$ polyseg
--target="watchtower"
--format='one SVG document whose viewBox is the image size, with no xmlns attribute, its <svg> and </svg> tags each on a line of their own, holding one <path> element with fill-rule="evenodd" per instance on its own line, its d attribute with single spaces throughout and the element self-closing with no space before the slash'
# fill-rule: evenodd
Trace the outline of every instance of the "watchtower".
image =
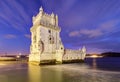
<svg viewBox="0 0 120 82">
<path fill-rule="evenodd" d="M 64 52 L 64 47 L 61 40 L 60 36 L 60 32 L 61 30 L 59 26 L 58 25 L 58 16 L 53 13 L 51 14 L 47 14 L 44 12 L 42 6 L 39 10 L 39 12 L 35 17 L 34 15 L 32 19 L 33 25 L 30 30 L 31 32 L 31 43 L 30 50 L 29 61 L 35 61 L 40 63 L 42 62 L 46 62 L 55 61 L 62 62 L 62 56 Z"/>
</svg>

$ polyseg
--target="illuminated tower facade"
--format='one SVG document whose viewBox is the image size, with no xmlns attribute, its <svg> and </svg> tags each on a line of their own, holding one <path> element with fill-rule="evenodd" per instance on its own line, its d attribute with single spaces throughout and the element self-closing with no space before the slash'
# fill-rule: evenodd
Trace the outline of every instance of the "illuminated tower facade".
<svg viewBox="0 0 120 82">
<path fill-rule="evenodd" d="M 47 14 L 44 12 L 42 6 L 39 10 L 39 13 L 35 16 L 33 16 L 33 25 L 30 30 L 31 32 L 31 43 L 30 50 L 29 61 L 32 62 L 32 61 L 40 63 L 52 62 L 56 61 L 57 62 L 62 62 L 62 58 L 64 51 L 64 47 L 61 40 L 60 36 L 60 32 L 61 30 L 59 26 L 58 25 L 58 16 L 52 13 L 53 14 Z"/>
</svg>

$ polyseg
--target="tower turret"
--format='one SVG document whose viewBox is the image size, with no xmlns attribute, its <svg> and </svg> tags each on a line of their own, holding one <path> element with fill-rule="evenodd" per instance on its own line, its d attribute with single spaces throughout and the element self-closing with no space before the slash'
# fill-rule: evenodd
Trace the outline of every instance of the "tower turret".
<svg viewBox="0 0 120 82">
<path fill-rule="evenodd" d="M 39 9 L 40 16 L 41 15 L 42 15 L 44 11 L 42 7 L 42 5 Z"/>
<path fill-rule="evenodd" d="M 56 18 L 55 24 L 56 22 L 56 26 L 58 26 L 58 15 L 56 15 L 55 20 Z"/>
<path fill-rule="evenodd" d="M 42 5 L 39 9 L 39 11 L 43 11 Z"/>
</svg>

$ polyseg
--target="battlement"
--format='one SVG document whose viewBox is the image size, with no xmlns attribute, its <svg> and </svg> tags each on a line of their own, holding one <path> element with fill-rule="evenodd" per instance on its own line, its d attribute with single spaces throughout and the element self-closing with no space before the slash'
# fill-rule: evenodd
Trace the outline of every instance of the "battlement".
<svg viewBox="0 0 120 82">
<path fill-rule="evenodd" d="M 49 25 L 50 26 L 58 27 L 58 16 L 53 13 L 49 14 L 45 13 L 42 7 L 39 9 L 39 13 L 35 16 L 34 15 L 32 19 L 33 21 L 33 25 L 36 25 L 43 24 L 47 26 Z"/>
</svg>

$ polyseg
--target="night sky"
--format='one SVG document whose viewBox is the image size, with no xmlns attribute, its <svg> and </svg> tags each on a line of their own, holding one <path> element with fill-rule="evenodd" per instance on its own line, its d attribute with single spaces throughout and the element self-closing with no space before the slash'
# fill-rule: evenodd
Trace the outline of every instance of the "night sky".
<svg viewBox="0 0 120 82">
<path fill-rule="evenodd" d="M 61 31 L 61 36 L 63 43 L 65 46 L 65 48 L 76 49 L 78 49 L 82 47 L 82 46 L 86 46 L 87 50 L 87 53 L 98 53 L 105 52 L 109 51 L 120 52 L 120 0 L 0 0 L 0 54 L 6 54 L 4 53 L 13 54 L 19 54 L 17 53 L 28 54 L 29 52 L 29 47 L 31 42 L 30 39 L 30 28 L 32 25 L 32 16 L 37 15 L 41 6 L 44 8 L 44 11 L 50 14 L 53 12 L 58 15 L 59 21 L 59 25 L 62 30 Z"/>
</svg>

